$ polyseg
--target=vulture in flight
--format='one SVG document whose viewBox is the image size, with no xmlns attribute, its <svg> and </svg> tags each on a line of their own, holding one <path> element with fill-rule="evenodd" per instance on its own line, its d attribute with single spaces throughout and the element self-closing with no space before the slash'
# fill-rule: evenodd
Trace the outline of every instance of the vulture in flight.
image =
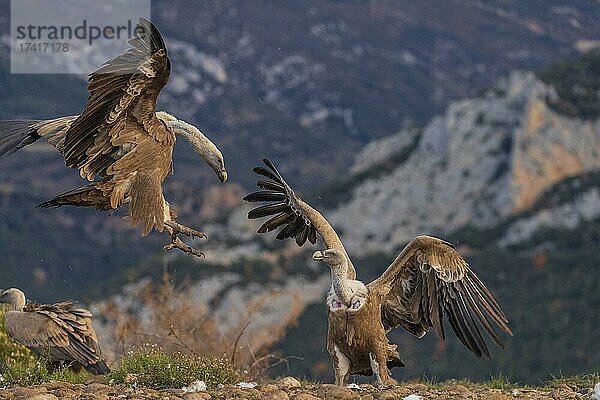
<svg viewBox="0 0 600 400">
<path fill-rule="evenodd" d="M 106 374 L 110 371 L 103 358 L 91 320 L 92 315 L 87 309 L 75 308 L 72 300 L 49 305 L 31 303 L 27 304 L 24 293 L 20 290 L 15 288 L 11 288 L 4 291 L 0 296 L 0 302 L 10 304 L 12 309 L 5 313 L 5 326 L 8 334 L 15 342 L 28 348 L 35 354 L 43 358 L 47 357 L 51 366 L 56 367 L 67 365 L 77 372 L 82 368 L 93 374 Z"/>
<path fill-rule="evenodd" d="M 203 255 L 183 242 L 177 234 L 205 238 L 205 234 L 180 224 L 175 220 L 176 215 L 163 195 L 162 183 L 173 171 L 173 149 L 178 135 L 190 142 L 193 148 L 215 172 L 222 183 L 228 178 L 222 153 L 199 129 L 165 112 L 155 111 L 157 97 L 169 78 L 171 66 L 164 40 L 155 26 L 145 19 L 140 19 L 135 30 L 137 36 L 129 41 L 131 47 L 124 53 L 110 60 L 88 76 L 89 99 L 81 114 L 48 120 L 0 121 L 0 155 L 9 154 L 43 137 L 63 155 L 66 166 L 79 169 L 81 177 L 91 182 L 85 186 L 68 191 L 38 206 L 43 207 L 59 207 L 65 205 L 93 207 L 100 211 L 111 211 L 129 203 L 129 214 L 133 226 L 141 224 L 143 237 L 155 229 L 160 232 L 167 231 L 172 241 L 163 248 L 167 250 L 176 248 L 197 256 Z"/>
<path fill-rule="evenodd" d="M 399 326 L 420 338 L 432 328 L 441 339 L 445 339 L 443 320 L 445 316 L 451 327 L 462 343 L 478 357 L 490 357 L 488 348 L 482 336 L 482 327 L 495 343 L 502 347 L 502 341 L 494 326 L 512 336 L 506 316 L 492 294 L 450 243 L 431 236 L 417 236 L 405 247 L 382 275 L 368 284 L 356 280 L 356 271 L 340 239 L 328 221 L 316 210 L 299 198 L 284 180 L 271 161 L 264 159 L 265 167 L 256 167 L 253 171 L 262 177 L 256 185 L 262 190 L 245 196 L 244 200 L 251 202 L 270 202 L 250 211 L 247 217 L 251 219 L 271 217 L 258 229 L 258 233 L 265 233 L 281 227 L 276 239 L 294 238 L 299 247 L 308 241 L 315 245 L 317 234 L 324 240 L 326 250 L 313 253 L 313 260 L 323 262 L 330 266 L 332 282 L 326 301 L 328 312 L 328 332 L 327 347 L 333 363 L 336 385 L 345 385 L 349 374 L 376 375 L 378 386 L 397 384 L 390 374 L 389 367 L 403 366 L 396 346 L 388 341 L 387 332 Z"/>
</svg>

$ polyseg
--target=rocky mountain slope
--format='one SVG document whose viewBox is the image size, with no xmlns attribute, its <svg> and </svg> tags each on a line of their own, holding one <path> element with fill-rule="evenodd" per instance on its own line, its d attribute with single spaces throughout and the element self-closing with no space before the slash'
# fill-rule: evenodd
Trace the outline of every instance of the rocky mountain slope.
<svg viewBox="0 0 600 400">
<path fill-rule="evenodd" d="M 560 181 L 600 168 L 600 122 L 596 120 L 578 120 L 559 114 L 548 105 L 547 100 L 557 96 L 555 90 L 529 73 L 515 72 L 480 97 L 451 103 L 443 115 L 435 117 L 421 129 L 404 131 L 381 141 L 372 142 L 359 155 L 348 179 L 349 198 L 337 206 L 330 219 L 344 232 L 345 243 L 355 252 L 389 252 L 416 235 L 429 232 L 446 235 L 468 224 L 481 228 L 494 226 L 514 215 L 530 209 L 541 194 Z M 573 200 L 573 207 L 581 211 L 583 219 L 592 220 L 598 217 L 600 210 L 597 189 L 590 189 Z M 404 160 L 396 156 L 405 152 L 408 146 L 415 147 Z M 536 225 L 540 225 L 544 217 L 538 216 Z"/>
</svg>

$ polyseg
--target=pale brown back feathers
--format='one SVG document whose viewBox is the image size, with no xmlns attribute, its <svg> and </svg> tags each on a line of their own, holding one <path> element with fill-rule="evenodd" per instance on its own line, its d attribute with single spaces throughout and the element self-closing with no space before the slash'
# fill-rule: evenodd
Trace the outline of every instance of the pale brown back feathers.
<svg viewBox="0 0 600 400">
<path fill-rule="evenodd" d="M 73 302 L 68 301 L 51 305 L 27 304 L 23 311 L 10 311 L 5 314 L 5 322 L 8 333 L 16 342 L 29 348 L 37 354 L 51 357 L 49 361 L 70 363 L 75 362 L 92 372 L 99 373 L 107 373 L 108 369 L 102 358 L 102 355 L 95 332 L 92 326 L 91 313 L 87 310 L 73 307 Z"/>
<path fill-rule="evenodd" d="M 512 334 L 507 324 L 508 320 L 494 297 L 451 244 L 440 239 L 428 236 L 418 236 L 410 242 L 382 275 L 368 285 L 369 290 L 383 292 L 386 296 L 382 308 L 382 322 L 387 330 L 400 326 L 419 337 L 424 335 L 430 328 L 434 328 L 438 336 L 444 340 L 443 320 L 444 314 L 458 337 L 475 355 L 489 357 L 489 351 L 482 337 L 479 326 L 483 327 L 494 341 L 501 347 L 503 343 L 492 325 L 495 325 L 508 334 Z"/>
</svg>

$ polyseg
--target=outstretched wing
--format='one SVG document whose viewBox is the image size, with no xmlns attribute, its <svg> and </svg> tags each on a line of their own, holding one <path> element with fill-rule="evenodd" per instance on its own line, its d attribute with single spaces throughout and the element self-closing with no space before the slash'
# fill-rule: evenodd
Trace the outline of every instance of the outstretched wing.
<svg viewBox="0 0 600 400">
<path fill-rule="evenodd" d="M 256 185 L 263 190 L 246 195 L 243 200 L 250 202 L 270 202 L 268 204 L 255 208 L 248 213 L 248 219 L 254 219 L 266 217 L 271 217 L 259 227 L 258 233 L 266 233 L 282 227 L 275 238 L 282 240 L 289 238 L 294 238 L 299 247 L 308 242 L 315 244 L 318 235 L 322 237 L 327 247 L 339 250 L 345 254 L 349 262 L 348 279 L 355 279 L 356 275 L 354 267 L 351 262 L 344 247 L 334 229 L 324 217 L 316 210 L 299 198 L 285 181 L 272 162 L 267 159 L 262 159 L 267 168 L 259 166 L 252 169 L 255 173 L 267 179 L 260 179 Z"/>
<path fill-rule="evenodd" d="M 155 26 L 141 17 L 135 30 L 141 35 L 128 41 L 132 47 L 124 53 L 110 60 L 89 76 L 88 87 L 90 97 L 84 110 L 67 131 L 64 143 L 64 155 L 67 166 L 80 169 L 80 175 L 92 181 L 96 175 L 105 176 L 110 165 L 129 151 L 140 137 L 149 135 L 160 143 L 171 140 L 167 130 L 154 114 L 157 96 L 168 80 L 170 72 L 170 63 L 163 38 Z"/>
<path fill-rule="evenodd" d="M 382 307 L 382 321 L 387 330 L 400 326 L 419 337 L 423 336 L 430 328 L 434 328 L 438 336 L 444 340 L 443 318 L 445 314 L 454 331 L 463 344 L 479 357 L 490 357 L 489 351 L 480 331 L 481 325 L 496 344 L 502 347 L 502 342 L 493 325 L 511 335 L 506 316 L 494 297 L 451 244 L 440 239 L 428 236 L 418 236 L 410 242 L 382 275 L 367 286 L 371 290 L 382 291 L 386 297 Z"/>
</svg>

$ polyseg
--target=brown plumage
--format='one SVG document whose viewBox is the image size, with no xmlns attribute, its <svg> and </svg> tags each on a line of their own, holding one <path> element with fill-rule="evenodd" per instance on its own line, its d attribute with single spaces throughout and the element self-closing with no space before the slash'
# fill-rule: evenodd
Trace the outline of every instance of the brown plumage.
<svg viewBox="0 0 600 400">
<path fill-rule="evenodd" d="M 124 53 L 110 60 L 89 76 L 88 90 L 90 94 L 87 104 L 80 115 L 41 121 L 4 121 L 0 123 L 0 155 L 13 152 L 44 137 L 63 155 L 67 166 L 78 169 L 82 178 L 86 178 L 91 184 L 64 193 L 40 205 L 42 207 L 59 207 L 65 205 L 93 207 L 101 211 L 115 210 L 128 202 L 132 225 L 141 225 L 143 237 L 153 229 L 161 232 L 165 229 L 171 236 L 171 242 L 165 249 L 176 248 L 197 255 L 201 254 L 187 246 L 177 236 L 178 232 L 193 237 L 206 237 L 202 233 L 175 222 L 175 214 L 163 196 L 162 183 L 172 173 L 173 151 L 177 134 L 191 142 L 194 149 L 213 169 L 221 181 L 228 179 L 222 155 L 213 143 L 196 128 L 164 112 L 156 112 L 155 108 L 158 95 L 167 82 L 170 74 L 170 63 L 164 41 L 156 26 L 141 18 L 135 30 L 141 35 L 130 40 L 131 48 Z"/>
<path fill-rule="evenodd" d="M 0 298 L 0 302 L 12 304 L 12 309 L 5 313 L 5 326 L 8 334 L 17 343 L 27 347 L 37 355 L 48 360 L 53 367 L 67 365 L 76 371 L 83 368 L 94 374 L 105 374 L 110 372 L 103 358 L 91 320 L 92 315 L 88 310 L 75 307 L 73 301 L 67 301 L 49 305 L 26 303 L 25 296 L 19 289 L 12 288 L 3 292 Z"/>
<path fill-rule="evenodd" d="M 382 275 L 367 285 L 356 279 L 356 272 L 338 236 L 325 218 L 296 195 L 269 160 L 263 160 L 268 169 L 258 167 L 253 170 L 268 179 L 258 181 L 258 186 L 264 190 L 245 196 L 246 201 L 276 201 L 275 205 L 262 206 L 249 212 L 249 219 L 276 215 L 259 227 L 258 233 L 264 233 L 284 226 L 277 235 L 278 240 L 294 236 L 298 245 L 303 245 L 307 238 L 313 245 L 316 241 L 316 233 L 323 237 L 327 249 L 313 253 L 313 260 L 328 263 L 332 276 L 332 285 L 327 297 L 328 315 L 328 347 L 334 366 L 337 385 L 344 385 L 349 374 L 375 374 L 379 385 L 396 384 L 388 368 L 402 365 L 396 345 L 389 343 L 386 335 L 390 330 L 400 326 L 420 338 L 432 328 L 441 339 L 445 338 L 443 323 L 444 316 L 461 342 L 478 357 L 491 357 L 481 333 L 482 327 L 497 345 L 503 346 L 495 327 L 512 336 L 506 316 L 494 297 L 451 244 L 435 237 L 419 236 L 411 241 Z"/>
</svg>

